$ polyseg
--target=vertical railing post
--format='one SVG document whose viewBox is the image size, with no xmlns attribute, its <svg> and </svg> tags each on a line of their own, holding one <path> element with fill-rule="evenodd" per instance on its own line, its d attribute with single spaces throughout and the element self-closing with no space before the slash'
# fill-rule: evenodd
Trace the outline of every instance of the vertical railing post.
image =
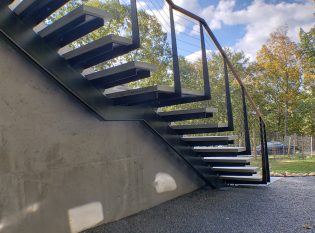
<svg viewBox="0 0 315 233">
<path fill-rule="evenodd" d="M 172 47 L 173 65 L 174 79 L 174 83 L 175 93 L 180 96 L 182 91 L 181 89 L 180 70 L 179 65 L 179 61 L 177 47 L 176 33 L 175 26 L 173 11 L 173 7 L 170 5 L 169 4 L 170 21 L 171 31 Z"/>
<path fill-rule="evenodd" d="M 140 39 L 139 24 L 138 15 L 137 4 L 136 0 L 130 0 L 131 10 L 130 15 L 131 13 L 131 18 L 132 36 L 132 43 L 134 48 L 139 48 L 140 46 Z"/>
<path fill-rule="evenodd" d="M 241 86 L 242 96 L 243 113 L 244 119 L 245 143 L 246 150 L 246 154 L 251 154 L 250 133 L 249 135 L 248 115 L 246 102 L 245 91 L 243 86 Z"/>
<path fill-rule="evenodd" d="M 224 76 L 225 82 L 226 100 L 226 106 L 227 116 L 228 124 L 228 128 L 232 131 L 234 130 L 234 126 L 233 115 L 231 99 L 230 91 L 230 87 L 228 71 L 226 59 L 227 58 L 223 57 L 224 67 Z"/>
<path fill-rule="evenodd" d="M 260 116 L 259 118 L 260 128 L 261 147 L 261 151 L 262 169 L 262 176 L 263 180 L 262 181 L 263 183 L 267 183 L 268 178 L 267 177 L 266 160 L 266 156 L 265 158 L 266 152 L 264 151 L 268 150 L 266 146 L 266 144 L 264 134 L 264 130 L 263 121 Z"/>
<path fill-rule="evenodd" d="M 269 156 L 268 152 L 267 143 L 268 139 L 267 141 L 266 128 L 265 124 L 262 120 L 263 128 L 264 135 L 265 151 L 265 165 L 266 169 L 265 167 L 266 173 L 266 181 L 269 182 L 270 182 L 270 175 L 269 160 Z"/>
<path fill-rule="evenodd" d="M 205 97 L 210 99 L 211 97 L 210 83 L 209 78 L 209 74 L 208 67 L 206 50 L 204 34 L 203 25 L 201 22 L 199 22 L 200 26 L 200 37 L 201 41 L 202 59 L 203 70 L 204 88 L 204 93 Z"/>
</svg>

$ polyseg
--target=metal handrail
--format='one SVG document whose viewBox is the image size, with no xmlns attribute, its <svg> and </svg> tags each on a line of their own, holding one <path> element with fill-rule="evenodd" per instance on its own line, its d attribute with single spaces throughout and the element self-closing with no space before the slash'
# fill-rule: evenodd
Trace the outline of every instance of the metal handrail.
<svg viewBox="0 0 315 233">
<path fill-rule="evenodd" d="M 189 11 L 177 5 L 172 1 L 174 0 L 165 0 L 172 8 L 200 22 L 205 28 L 205 29 L 211 38 L 223 57 L 231 71 L 241 87 L 244 88 L 244 92 L 247 98 L 252 106 L 253 110 L 258 114 L 256 115 L 262 119 L 263 119 L 263 116 L 261 112 L 248 92 L 244 84 L 238 74 L 238 73 L 231 62 L 223 49 L 218 41 L 207 23 L 204 19 Z"/>
</svg>

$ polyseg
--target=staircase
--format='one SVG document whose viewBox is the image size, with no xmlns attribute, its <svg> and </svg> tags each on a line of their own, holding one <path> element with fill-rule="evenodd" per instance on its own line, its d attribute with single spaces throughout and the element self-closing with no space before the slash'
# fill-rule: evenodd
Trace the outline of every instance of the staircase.
<svg viewBox="0 0 315 233">
<path fill-rule="evenodd" d="M 73 95 L 85 106 L 95 113 L 100 120 L 141 121 L 182 158 L 193 171 L 207 184 L 215 188 L 228 184 L 265 184 L 270 181 L 265 127 L 261 114 L 250 97 L 229 60 L 204 20 L 193 14 L 177 6 L 170 0 L 165 1 L 170 5 L 170 21 L 172 28 L 172 44 L 174 76 L 174 87 L 156 85 L 132 89 L 124 84 L 148 78 L 155 71 L 156 67 L 147 63 L 135 61 L 129 62 L 102 70 L 84 74 L 84 70 L 104 62 L 131 52 L 139 48 L 140 40 L 136 0 L 130 0 L 130 10 L 132 26 L 132 39 L 115 35 L 108 35 L 99 39 L 66 52 L 60 53 L 60 49 L 87 34 L 101 27 L 112 18 L 111 14 L 105 11 L 84 5 L 79 7 L 53 23 L 36 32 L 32 29 L 41 23 L 55 11 L 68 2 L 68 0 L 24 0 L 12 10 L 7 6 L 14 1 L 6 0 L 0 0 L 0 20 L 1 36 L 48 75 L 56 80 L 65 90 Z M 203 52 L 204 92 L 182 89 L 179 71 L 175 27 L 173 11 L 177 10 L 199 21 L 201 32 L 201 44 Z M 165 107 L 175 106 L 187 103 L 203 101 L 211 99 L 207 61 L 203 39 L 204 31 L 209 34 L 223 56 L 225 68 L 227 123 L 206 124 L 194 123 L 197 119 L 212 118 L 217 112 L 216 108 L 207 107 L 203 108 L 181 109 L 165 111 Z M 242 90 L 244 117 L 245 147 L 237 147 L 233 145 L 238 136 L 228 136 L 217 134 L 224 132 L 233 132 L 234 128 L 228 80 L 228 68 L 232 71 Z M 248 103 L 252 104 L 260 123 L 260 131 L 262 151 L 262 169 L 250 166 L 251 156 L 251 150 L 246 107 Z M 254 175 L 260 171 L 262 175 Z M 191 123 L 182 123 L 188 120 Z"/>
</svg>

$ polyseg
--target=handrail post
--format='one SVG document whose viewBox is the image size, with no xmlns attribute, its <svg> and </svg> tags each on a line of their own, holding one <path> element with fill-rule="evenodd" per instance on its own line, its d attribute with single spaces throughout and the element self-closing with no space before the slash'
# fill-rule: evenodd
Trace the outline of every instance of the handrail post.
<svg viewBox="0 0 315 233">
<path fill-rule="evenodd" d="M 203 25 L 201 22 L 199 22 L 200 26 L 200 37 L 201 41 L 202 59 L 203 70 L 204 88 L 204 93 L 205 97 L 210 99 L 211 97 L 211 93 L 209 77 L 209 72 L 208 67 L 206 50 L 204 34 Z"/>
<path fill-rule="evenodd" d="M 245 91 L 243 86 L 241 86 L 242 96 L 243 114 L 244 118 L 244 122 L 245 140 L 246 154 L 251 154 L 251 147 L 249 131 L 248 119 L 248 115 L 246 103 Z"/>
<path fill-rule="evenodd" d="M 264 136 L 265 148 L 265 158 L 266 174 L 266 178 L 267 182 L 270 182 L 270 174 L 269 161 L 269 157 L 267 144 L 267 140 L 266 129 L 265 122 L 262 121 L 263 127 Z"/>
<path fill-rule="evenodd" d="M 182 92 L 181 87 L 180 72 L 178 54 L 177 47 L 176 34 L 174 18 L 173 12 L 173 8 L 170 4 L 169 6 L 170 20 L 171 32 L 172 46 L 173 64 L 174 79 L 174 83 L 175 93 L 180 96 Z"/>
<path fill-rule="evenodd" d="M 230 90 L 230 85 L 229 80 L 228 69 L 225 56 L 224 58 L 223 56 L 224 70 L 225 87 L 226 95 L 226 109 L 227 113 L 228 127 L 230 130 L 234 130 L 234 126 L 233 115 L 231 99 Z"/>
<path fill-rule="evenodd" d="M 140 46 L 140 39 L 139 24 L 138 15 L 137 4 L 136 0 L 130 0 L 131 10 L 131 18 L 132 36 L 132 43 L 135 48 L 139 48 Z"/>
<path fill-rule="evenodd" d="M 266 144 L 264 134 L 264 130 L 262 118 L 260 117 L 259 116 L 260 129 L 261 147 L 261 151 L 262 169 L 262 173 L 263 183 L 267 183 L 268 178 L 267 177 L 267 172 L 266 159 L 265 155 L 266 155 L 265 149 L 268 150 L 266 146 L 265 148 Z"/>
</svg>

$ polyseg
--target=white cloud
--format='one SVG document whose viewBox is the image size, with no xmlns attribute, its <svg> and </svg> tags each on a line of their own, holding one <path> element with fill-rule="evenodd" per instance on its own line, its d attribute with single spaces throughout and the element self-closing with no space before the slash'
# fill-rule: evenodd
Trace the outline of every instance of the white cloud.
<svg viewBox="0 0 315 233">
<path fill-rule="evenodd" d="M 197 51 L 186 56 L 185 57 L 186 60 L 190 62 L 194 62 L 201 59 L 202 57 L 202 51 L 200 50 L 198 51 Z M 212 50 L 208 49 L 210 50 L 206 50 L 207 57 L 209 57 L 209 55 L 214 51 Z M 215 50 L 215 52 L 218 52 L 218 50 Z"/>
<path fill-rule="evenodd" d="M 313 12 L 314 6 L 311 0 L 308 0 L 304 2 L 294 3 L 287 3 L 283 2 L 276 4 L 270 4 L 266 3 L 262 0 L 256 0 L 246 8 L 241 10 L 233 11 L 236 1 L 234 0 L 222 0 L 214 11 L 210 6 L 210 15 L 207 14 L 207 9 L 203 10 L 201 15 L 207 20 L 212 29 L 220 29 L 223 24 L 230 25 L 246 25 L 246 32 L 243 38 L 242 38 L 235 44 L 234 48 L 238 50 L 242 50 L 253 59 L 256 53 L 267 40 L 271 32 L 275 31 L 279 27 L 283 25 L 288 25 L 288 34 L 293 41 L 298 41 L 298 33 L 300 28 L 307 30 L 311 28 L 314 24 L 314 19 Z"/>
</svg>

